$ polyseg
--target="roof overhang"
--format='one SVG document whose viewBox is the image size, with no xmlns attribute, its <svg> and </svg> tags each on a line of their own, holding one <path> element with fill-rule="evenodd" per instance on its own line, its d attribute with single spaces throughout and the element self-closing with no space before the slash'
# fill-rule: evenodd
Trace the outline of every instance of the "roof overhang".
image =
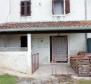
<svg viewBox="0 0 91 84">
<path fill-rule="evenodd" d="M 54 32 L 65 32 L 70 33 L 71 32 L 76 33 L 81 32 L 79 33 L 84 33 L 91 32 L 91 27 L 45 27 L 47 28 L 42 27 L 36 28 L 38 27 L 34 27 L 32 28 L 10 28 L 4 29 L 0 29 L 0 33 L 41 33 Z"/>
<path fill-rule="evenodd" d="M 91 21 L 69 21 L 65 22 L 31 22 L 27 23 L 29 22 L 23 23 L 10 23 L 0 24 L 0 33 L 40 33 L 55 32 L 69 32 L 67 33 L 71 32 L 75 33 L 80 32 L 82 33 L 91 32 Z"/>
</svg>

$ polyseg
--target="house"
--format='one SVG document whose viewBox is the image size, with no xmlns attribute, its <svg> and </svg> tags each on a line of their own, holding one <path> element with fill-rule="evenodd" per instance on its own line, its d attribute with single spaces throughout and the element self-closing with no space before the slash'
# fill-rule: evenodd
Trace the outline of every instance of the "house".
<svg viewBox="0 0 91 84">
<path fill-rule="evenodd" d="M 30 76 L 38 67 L 44 64 L 59 63 L 67 63 L 71 62 L 69 60 L 70 56 L 77 54 L 80 51 L 86 51 L 91 52 L 91 48 L 90 44 L 91 40 L 91 33 L 90 35 L 91 29 L 91 19 L 91 12 L 90 7 L 91 1 L 89 0 L 42 0 L 9 0 L 8 7 L 7 6 L 8 14 L 7 12 L 8 17 L 6 18 L 5 19 L 4 23 L 1 23 L 0 26 L 0 67 L 4 69 L 5 70 L 14 70 L 12 71 L 23 73 Z M 88 46 L 87 44 L 88 42 Z"/>
</svg>

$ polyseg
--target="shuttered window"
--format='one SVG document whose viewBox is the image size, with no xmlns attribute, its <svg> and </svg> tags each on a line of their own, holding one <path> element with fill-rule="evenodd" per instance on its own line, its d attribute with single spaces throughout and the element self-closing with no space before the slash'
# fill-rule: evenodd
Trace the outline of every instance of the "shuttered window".
<svg viewBox="0 0 91 84">
<path fill-rule="evenodd" d="M 70 13 L 70 0 L 65 0 L 65 12 L 66 14 Z"/>
<path fill-rule="evenodd" d="M 59 15 L 66 14 L 70 13 L 70 0 L 52 0 L 52 14 L 55 15 Z"/>
<path fill-rule="evenodd" d="M 30 1 L 21 1 L 21 16 L 30 16 L 31 14 L 31 6 Z"/>
</svg>

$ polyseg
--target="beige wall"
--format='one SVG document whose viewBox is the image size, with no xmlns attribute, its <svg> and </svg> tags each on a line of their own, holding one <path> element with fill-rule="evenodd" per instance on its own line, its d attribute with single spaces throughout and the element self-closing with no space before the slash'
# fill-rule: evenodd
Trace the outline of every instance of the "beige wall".
<svg viewBox="0 0 91 84">
<path fill-rule="evenodd" d="M 57 35 L 57 34 L 34 34 L 32 36 L 32 52 L 39 52 L 40 58 L 40 64 L 45 64 L 50 63 L 50 36 L 54 36 Z M 86 49 L 86 45 L 85 34 L 83 33 L 78 33 L 74 34 L 70 33 L 71 34 L 58 34 L 59 35 L 61 36 L 62 35 L 67 35 L 68 37 L 68 56 L 70 57 L 72 55 L 77 54 L 77 52 L 81 51 L 85 51 Z"/>
</svg>

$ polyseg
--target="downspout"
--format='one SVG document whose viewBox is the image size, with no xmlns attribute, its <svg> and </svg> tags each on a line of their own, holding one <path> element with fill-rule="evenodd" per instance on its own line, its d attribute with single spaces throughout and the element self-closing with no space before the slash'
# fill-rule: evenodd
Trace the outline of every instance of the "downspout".
<svg viewBox="0 0 91 84">
<path fill-rule="evenodd" d="M 85 33 L 85 43 L 86 41 L 85 46 L 86 44 L 85 48 L 86 46 L 86 52 L 88 52 L 87 43 L 87 33 Z"/>
<path fill-rule="evenodd" d="M 85 14 L 85 20 L 87 20 L 87 0 L 84 1 L 84 2 Z"/>
<path fill-rule="evenodd" d="M 6 18 L 9 23 L 9 17 L 11 13 L 11 0 L 9 0 L 8 5 L 9 3 L 9 8 L 7 18 Z"/>
<path fill-rule="evenodd" d="M 87 0 L 84 1 L 85 13 L 85 21 L 87 21 Z M 85 40 L 86 44 L 85 42 L 86 48 L 86 52 L 88 52 L 87 49 L 87 33 L 85 33 Z"/>
</svg>

